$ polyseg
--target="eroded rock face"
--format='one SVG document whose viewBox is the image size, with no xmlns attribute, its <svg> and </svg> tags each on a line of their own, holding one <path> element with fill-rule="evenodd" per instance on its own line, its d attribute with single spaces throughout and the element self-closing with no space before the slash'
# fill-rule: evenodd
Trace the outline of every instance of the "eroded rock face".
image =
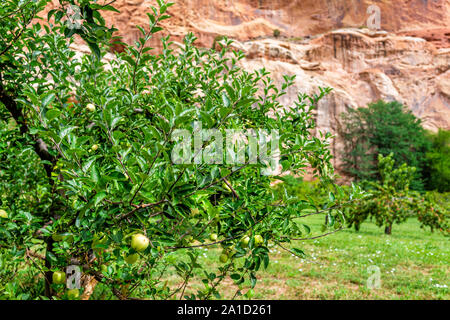
<svg viewBox="0 0 450 320">
<path fill-rule="evenodd" d="M 320 103 L 316 118 L 320 129 L 335 133 L 339 123 L 339 115 L 349 107 L 354 108 L 364 106 L 379 99 L 400 101 L 408 106 L 415 115 L 423 119 L 425 127 L 432 130 L 439 128 L 450 129 L 450 0 L 371 1 L 365 0 L 180 0 L 168 11 L 173 17 L 163 22 L 164 29 L 178 42 L 189 32 L 194 32 L 198 38 L 197 45 L 203 47 L 211 47 L 218 35 L 226 35 L 236 40 L 235 47 L 248 55 L 242 63 L 246 69 L 255 69 L 264 67 L 273 74 L 273 78 L 280 81 L 285 74 L 297 76 L 295 84 L 283 98 L 287 104 L 296 99 L 298 92 L 316 93 L 318 86 L 334 88 L 333 92 Z M 148 7 L 155 4 L 155 0 L 117 0 L 114 5 L 121 13 L 103 12 L 107 22 L 116 26 L 124 41 L 131 44 L 141 35 L 135 25 L 148 26 Z M 382 31 L 371 31 L 364 27 L 369 16 L 366 9 L 374 4 L 380 7 Z M 158 48 L 159 40 L 155 38 L 149 45 Z M 277 38 L 273 37 L 275 28 L 282 34 Z"/>
<path fill-rule="evenodd" d="M 173 18 L 162 22 L 166 29 L 173 37 L 181 37 L 191 30 L 199 37 L 199 46 L 211 47 L 216 35 L 225 35 L 241 41 L 245 41 L 261 37 L 272 36 L 275 29 L 279 30 L 283 37 L 311 37 L 337 29 L 349 27 L 358 28 L 366 26 L 371 13 L 367 9 L 372 5 L 376 5 L 380 9 L 381 29 L 390 32 L 401 32 L 405 35 L 421 37 L 434 42 L 439 48 L 448 46 L 450 35 L 450 0 L 412 0 L 386 1 L 352 0 L 172 0 L 176 3 L 167 11 Z M 150 11 L 150 5 L 155 5 L 156 0 L 116 0 L 113 4 L 121 13 L 109 12 L 103 13 L 108 23 L 116 26 L 127 43 L 132 43 L 139 35 L 136 25 L 147 26 L 148 19 L 145 13 Z M 53 0 L 54 6 L 59 1 Z M 100 0 L 106 3 L 111 1 Z"/>
<path fill-rule="evenodd" d="M 289 44 L 289 54 L 280 51 L 280 60 L 269 54 L 271 46 L 286 47 L 281 44 L 272 44 L 266 41 L 266 46 L 259 55 L 253 54 L 243 62 L 245 67 L 253 69 L 263 66 L 273 73 L 275 79 L 281 80 L 284 74 L 297 76 L 295 88 L 284 98 L 294 100 L 298 91 L 310 93 L 317 91 L 318 86 L 334 88 L 334 92 L 319 104 L 318 122 L 321 129 L 336 132 L 338 121 L 338 115 L 349 107 L 356 108 L 381 99 L 388 101 L 397 100 L 408 106 L 415 115 L 423 118 L 425 127 L 432 130 L 439 128 L 450 129 L 450 101 L 449 97 L 450 73 L 450 50 L 446 49 L 437 50 L 434 45 L 420 38 L 399 36 L 385 32 L 374 32 L 356 29 L 341 29 L 323 35 L 305 44 Z M 253 42 L 246 42 L 243 47 L 253 49 Z M 291 56 L 292 60 L 283 61 L 285 56 Z"/>
</svg>

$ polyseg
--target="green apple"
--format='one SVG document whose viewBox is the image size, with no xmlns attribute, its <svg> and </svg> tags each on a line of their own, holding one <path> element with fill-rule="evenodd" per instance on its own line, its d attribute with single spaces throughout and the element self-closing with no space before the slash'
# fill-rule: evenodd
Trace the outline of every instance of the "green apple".
<svg viewBox="0 0 450 320">
<path fill-rule="evenodd" d="M 212 234 L 211 234 L 209 238 L 210 238 L 210 240 L 214 242 L 215 241 L 217 241 L 218 237 L 219 236 L 215 233 L 214 233 Z"/>
<path fill-rule="evenodd" d="M 71 289 L 67 291 L 67 295 L 70 300 L 74 300 L 79 298 L 80 294 L 79 296 L 79 290 L 77 289 Z"/>
<path fill-rule="evenodd" d="M 66 274 L 64 272 L 60 271 L 55 271 L 52 276 L 52 282 L 55 284 L 64 284 L 66 279 Z"/>
<path fill-rule="evenodd" d="M 137 253 L 133 253 L 135 254 L 131 254 L 125 257 L 125 262 L 129 264 L 133 264 L 138 260 L 139 256 Z"/>
<path fill-rule="evenodd" d="M 225 255 L 229 258 L 232 258 L 236 252 L 235 247 L 233 246 L 231 247 L 225 248 L 223 249 L 221 254 Z"/>
<path fill-rule="evenodd" d="M 91 148 L 92 151 L 94 151 L 98 150 L 99 146 L 96 144 L 94 144 Z"/>
<path fill-rule="evenodd" d="M 141 234 L 134 234 L 132 237 L 131 243 L 131 247 L 137 251 L 137 252 L 141 252 L 145 250 L 149 245 L 150 241 L 149 240 L 145 235 Z"/>
<path fill-rule="evenodd" d="M 59 241 L 63 240 L 63 236 L 59 234 L 54 234 L 53 233 L 52 238 L 55 242 L 59 242 Z"/>
<path fill-rule="evenodd" d="M 95 105 L 91 103 L 89 103 L 86 107 L 86 109 L 90 112 L 94 112 L 96 109 Z"/>
<path fill-rule="evenodd" d="M 6 218 L 4 219 L 8 218 L 8 214 L 5 210 L 1 209 L 0 210 L 0 217 L 2 218 Z"/>
<path fill-rule="evenodd" d="M 222 253 L 219 258 L 220 262 L 225 263 L 228 261 L 228 255 L 223 253 Z"/>
<path fill-rule="evenodd" d="M 257 234 L 256 236 L 255 234 L 254 240 L 255 246 L 261 246 L 264 242 L 263 237 L 261 235 Z"/>
<path fill-rule="evenodd" d="M 250 241 L 250 237 L 248 236 L 246 236 L 242 238 L 240 242 L 242 247 L 245 248 L 247 248 Z"/>
<path fill-rule="evenodd" d="M 52 238 L 55 242 L 64 241 L 62 240 L 69 242 L 67 243 L 72 243 L 74 240 L 74 238 L 72 234 L 68 233 L 64 233 L 60 234 L 54 234 L 53 233 Z"/>
</svg>

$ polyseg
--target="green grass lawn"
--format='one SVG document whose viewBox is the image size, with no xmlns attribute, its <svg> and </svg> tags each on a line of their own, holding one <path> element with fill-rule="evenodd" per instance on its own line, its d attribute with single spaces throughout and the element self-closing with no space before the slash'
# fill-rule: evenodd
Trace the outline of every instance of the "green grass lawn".
<svg viewBox="0 0 450 320">
<path fill-rule="evenodd" d="M 438 233 L 434 233 L 421 229 L 417 220 L 411 219 L 404 224 L 394 225 L 392 235 L 385 235 L 384 230 L 369 222 L 363 224 L 360 231 L 346 230 L 319 239 L 295 243 L 295 247 L 302 248 L 309 257 L 306 259 L 297 258 L 277 246 L 271 246 L 271 262 L 268 268 L 259 273 L 254 299 L 450 299 L 450 244 L 449 239 Z M 370 275 L 368 266 L 376 266 L 380 268 L 381 285 L 380 289 L 368 289 L 367 280 Z M 205 250 L 202 262 L 208 262 L 213 268 L 218 265 L 220 250 L 216 248 Z M 232 298 L 237 288 L 229 278 L 220 286 L 225 298 Z M 324 218 L 312 216 L 306 220 L 313 230 L 319 230 Z M 194 283 L 187 288 L 186 293 L 193 291 L 200 285 Z"/>
</svg>

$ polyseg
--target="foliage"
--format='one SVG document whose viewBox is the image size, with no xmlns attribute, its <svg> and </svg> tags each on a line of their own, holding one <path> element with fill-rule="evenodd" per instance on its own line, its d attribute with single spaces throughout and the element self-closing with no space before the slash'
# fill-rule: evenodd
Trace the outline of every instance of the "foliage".
<svg viewBox="0 0 450 320">
<path fill-rule="evenodd" d="M 353 202 L 363 197 L 364 193 L 361 188 L 353 184 L 350 186 L 336 184 L 321 180 L 305 181 L 300 177 L 295 177 L 291 175 L 277 177 L 283 183 L 278 183 L 275 188 L 276 197 L 281 199 L 296 202 L 302 205 L 304 213 L 302 215 L 303 218 L 314 215 L 324 215 L 324 223 L 320 231 L 324 232 L 330 225 L 334 225 L 334 231 L 329 232 L 331 233 L 343 229 L 346 222 L 346 213 L 353 204 Z M 310 231 L 310 227 L 304 224 L 301 225 Z M 338 216 L 331 215 L 332 211 L 338 213 Z"/>
<path fill-rule="evenodd" d="M 408 217 L 416 216 L 421 223 L 422 227 L 428 226 L 432 231 L 436 229 L 444 233 L 448 234 L 450 230 L 447 223 L 448 217 L 448 209 L 442 207 L 428 195 L 423 196 L 419 193 L 409 189 L 410 184 L 416 168 L 402 164 L 399 168 L 394 168 L 395 161 L 392 154 L 384 158 L 381 154 L 378 157 L 379 174 L 381 178 L 380 181 L 371 181 L 367 182 L 368 191 L 370 194 L 356 202 L 355 206 L 349 208 L 348 213 L 348 218 L 349 226 L 354 226 L 356 230 L 359 230 L 361 223 L 368 219 L 374 219 L 377 226 L 385 226 L 385 232 L 390 234 L 393 224 L 399 224 L 405 222 Z"/>
<path fill-rule="evenodd" d="M 225 37 L 227 36 L 221 35 L 217 35 L 214 39 L 212 46 L 212 49 L 216 50 L 216 48 L 218 48 L 220 43 L 227 38 Z M 220 48 L 219 49 L 220 51 Z"/>
<path fill-rule="evenodd" d="M 424 170 L 424 174 L 427 178 L 426 183 L 427 190 L 436 190 L 440 192 L 450 192 L 450 130 L 439 129 L 439 131 L 435 134 L 430 132 L 427 136 L 431 143 L 431 147 L 428 153 L 426 153 L 426 157 L 427 165 Z"/>
<path fill-rule="evenodd" d="M 392 153 L 394 154 L 394 160 L 417 168 L 410 187 L 415 190 L 423 190 L 423 171 L 427 161 L 425 155 L 429 148 L 429 144 L 426 138 L 425 130 L 422 128 L 420 119 L 416 118 L 413 114 L 397 101 L 389 102 L 379 101 L 375 103 L 369 104 L 367 108 L 350 109 L 341 116 L 342 122 L 340 129 L 340 134 L 344 141 L 343 160 L 343 168 L 345 172 L 356 178 L 357 181 L 379 179 L 377 168 L 378 154 L 386 155 Z"/>
<path fill-rule="evenodd" d="M 280 178 L 284 183 L 276 185 L 276 189 L 280 197 L 283 193 L 287 193 L 291 196 L 296 197 L 300 200 L 305 200 L 312 199 L 313 202 L 319 204 L 327 200 L 328 196 L 328 191 L 326 186 L 320 180 L 306 181 L 301 177 L 295 177 L 291 175 L 288 175 Z"/>
<path fill-rule="evenodd" d="M 268 243 L 280 245 L 308 235 L 310 229 L 297 223 L 303 210 L 312 206 L 306 201 L 299 202 L 285 194 L 279 199 L 270 186 L 276 177 L 261 174 L 267 168 L 263 163 L 251 164 L 174 164 L 170 157 L 176 142 L 171 136 L 176 128 L 194 132 L 194 121 L 201 121 L 204 129 L 262 129 L 279 131 L 282 170 L 302 176 L 307 166 L 314 167 L 314 174 L 326 181 L 333 175 L 328 134 L 315 137 L 310 133 L 315 127 L 311 111 L 329 90 L 323 89 L 312 97 L 300 94 L 296 103 L 284 107 L 279 101 L 293 83 L 293 77 L 287 77 L 279 89 L 264 69 L 250 73 L 237 66 L 244 54 L 229 50 L 231 42 L 225 39 L 220 51 L 201 51 L 194 46 L 195 37 L 190 34 L 184 39 L 184 46 L 177 53 L 170 48 L 169 38 L 162 38 L 162 53 L 158 54 L 145 44 L 161 29 L 157 23 L 170 17 L 164 13 L 171 4 L 158 0 L 158 7 L 150 7 L 148 28 L 139 27 L 143 37 L 112 59 L 105 58 L 113 29 L 106 29 L 99 11 L 115 9 L 84 0 L 79 2 L 83 15 L 83 28 L 73 30 L 64 21 L 64 10 L 49 13 L 52 23 L 43 27 L 37 23 L 29 26 L 19 21 L 25 11 L 36 17 L 47 1 L 11 1 L 0 4 L 0 16 L 6 17 L 2 27 L 0 66 L 0 154 L 1 158 L 0 207 L 9 213 L 7 218 L 0 218 L 0 253 L 9 261 L 1 272 L 13 272 L 24 265 L 43 275 L 26 297 L 21 292 L 21 277 L 0 282 L 0 295 L 11 298 L 67 298 L 63 285 L 51 284 L 52 272 L 64 270 L 70 264 L 80 265 L 85 276 L 100 282 L 119 299 L 138 298 L 169 299 L 173 298 L 206 299 L 222 297 L 216 287 L 229 275 L 237 285 L 249 280 L 253 288 L 256 284 L 256 272 L 269 264 Z M 198 259 L 203 246 L 221 245 L 229 259 L 214 272 L 207 272 Z M 330 209 L 359 193 L 356 189 L 350 194 L 330 192 L 325 229 L 334 230 L 343 223 L 342 211 Z M 150 238 L 150 245 L 142 253 L 130 248 L 131 235 L 141 233 Z M 195 271 L 200 272 L 204 286 L 195 294 L 185 297 L 184 292 Z M 79 55 L 71 46 L 75 32 L 90 45 L 92 55 Z M 178 286 L 170 286 L 159 280 L 169 272 L 178 275 L 182 281 Z M 251 237 L 248 246 L 239 241 L 246 236 Z M 183 259 L 175 258 L 173 252 L 184 252 Z M 268 115 L 275 110 L 284 110 L 273 117 Z M 209 240 L 212 233 L 217 234 L 218 241 Z M 301 256 L 302 250 L 293 248 L 292 252 Z M 130 263 L 130 257 L 138 257 L 137 263 Z M 260 245 L 254 239 L 264 240 Z"/>
</svg>

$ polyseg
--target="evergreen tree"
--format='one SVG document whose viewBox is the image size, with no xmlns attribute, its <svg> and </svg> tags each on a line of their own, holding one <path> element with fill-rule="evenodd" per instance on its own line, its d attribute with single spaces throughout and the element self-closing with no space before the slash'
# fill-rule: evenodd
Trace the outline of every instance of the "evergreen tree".
<svg viewBox="0 0 450 320">
<path fill-rule="evenodd" d="M 379 178 L 377 171 L 378 154 L 386 155 L 392 153 L 394 154 L 394 160 L 398 163 L 406 163 L 417 168 L 414 178 L 411 183 L 411 188 L 415 190 L 424 190 L 422 174 L 426 163 L 426 154 L 430 149 L 430 143 L 426 137 L 426 133 L 421 125 L 421 121 L 417 118 L 398 101 L 386 102 L 380 100 L 375 103 L 369 104 L 367 108 L 351 109 L 342 115 L 340 134 L 344 140 L 343 167 L 344 171 L 359 180 L 373 180 Z"/>
</svg>

